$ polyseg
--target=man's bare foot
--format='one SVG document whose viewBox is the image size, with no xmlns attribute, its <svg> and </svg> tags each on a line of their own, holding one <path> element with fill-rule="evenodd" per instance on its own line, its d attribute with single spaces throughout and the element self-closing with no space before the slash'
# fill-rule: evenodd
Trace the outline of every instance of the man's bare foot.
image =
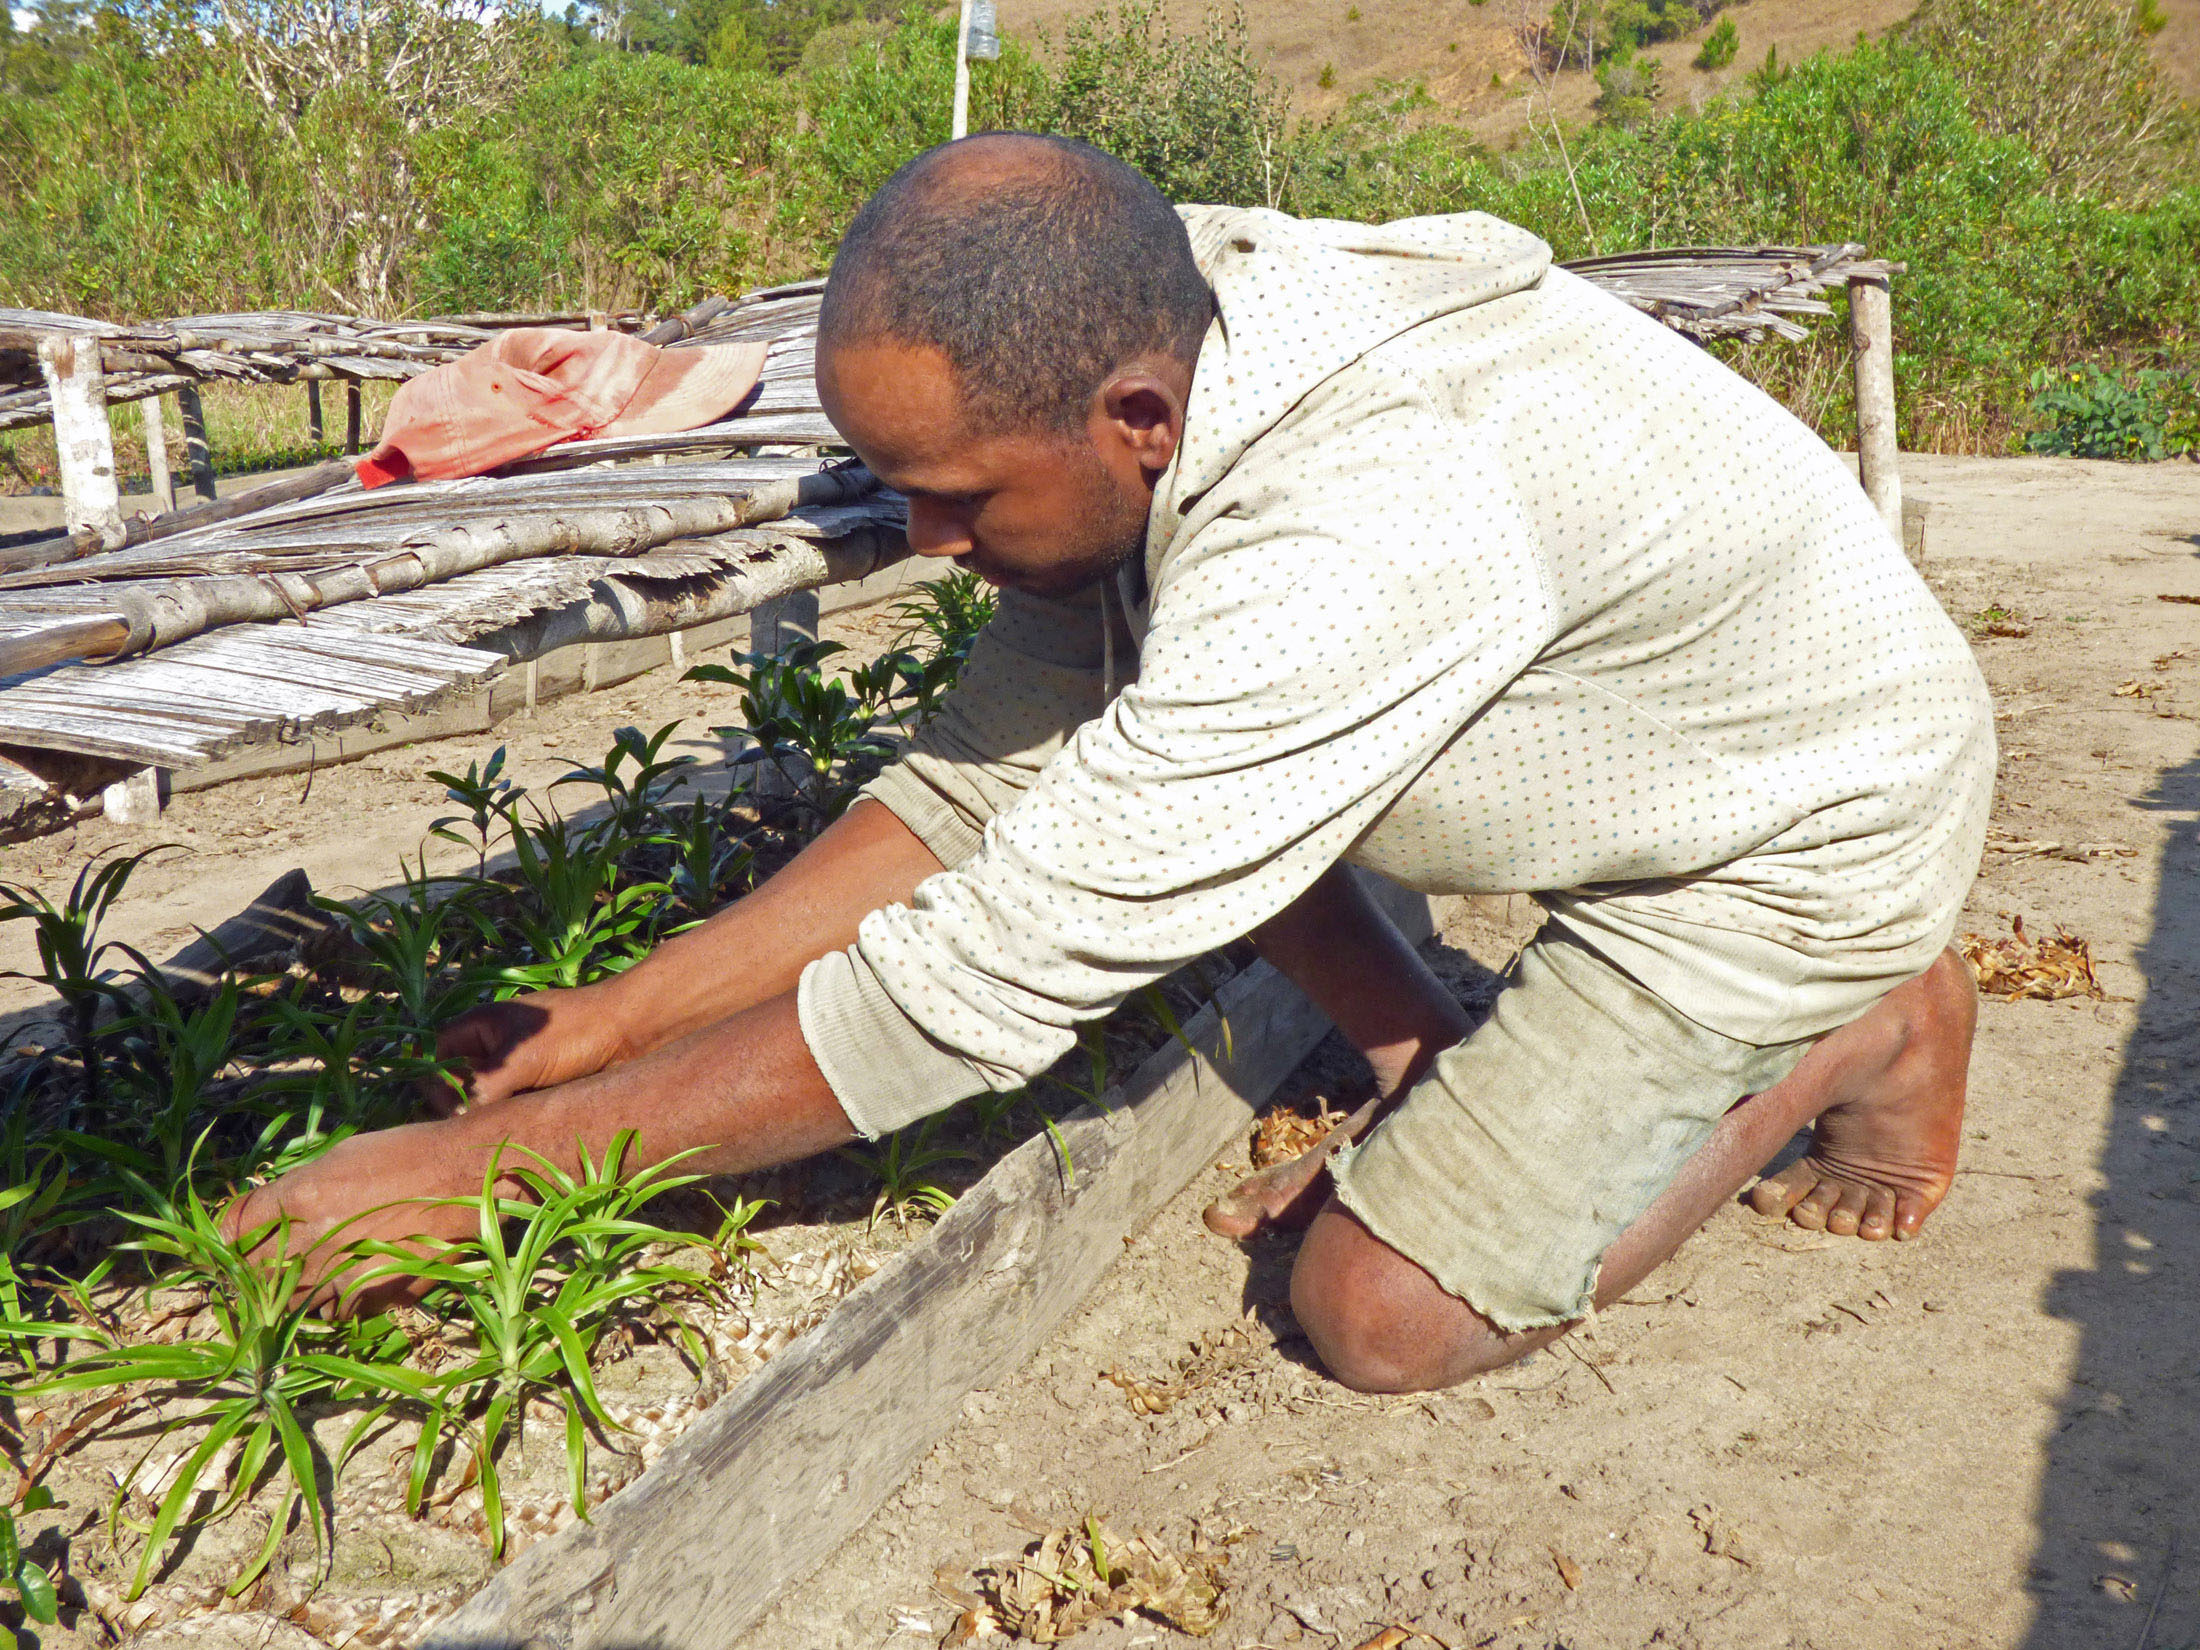
<svg viewBox="0 0 2200 1650">
<path fill-rule="evenodd" d="M 1382 1101 L 1370 1100 L 1332 1128 L 1319 1144 L 1295 1158 L 1254 1173 L 1207 1207 L 1203 1214 L 1204 1224 L 1219 1236 L 1242 1239 L 1267 1224 L 1294 1231 L 1308 1226 L 1330 1195 L 1325 1167 L 1337 1148 L 1361 1136 L 1376 1117 Z"/>
<path fill-rule="evenodd" d="M 1872 1240 L 1912 1238 L 1949 1190 L 1956 1168 L 1977 999 L 1969 967 L 1950 949 L 1925 974 L 1899 987 L 1861 1019 L 1823 1039 L 1788 1080 L 1821 1084 L 1831 1099 L 1815 1120 L 1812 1150 L 1789 1167 L 1760 1181 L 1747 1196 L 1760 1215 L 1785 1215 L 1799 1227 Z"/>
</svg>

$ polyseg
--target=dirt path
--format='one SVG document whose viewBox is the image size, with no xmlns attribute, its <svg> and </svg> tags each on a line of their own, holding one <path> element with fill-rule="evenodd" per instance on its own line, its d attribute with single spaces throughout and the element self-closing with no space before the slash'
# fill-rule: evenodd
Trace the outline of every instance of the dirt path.
<svg viewBox="0 0 2200 1650">
<path fill-rule="evenodd" d="M 752 1650 L 934 1644 L 956 1614 L 933 1586 L 1095 1511 L 1117 1528 L 1233 1535 L 1233 1616 L 1211 1644 L 1356 1647 L 1390 1623 L 1419 1623 L 1450 1646 L 1978 1646 L 2050 1649 L 2136 1644 L 2178 1531 L 2183 1553 L 2147 1642 L 2158 1650 L 2200 1640 L 2200 1366 L 2191 1310 L 2200 1267 L 2200 855 L 2191 826 L 2200 795 L 2200 610 L 2156 595 L 2200 595 L 2200 468 L 1921 458 L 1907 466 L 1909 487 L 1931 503 L 1934 583 L 1961 618 L 1997 605 L 2028 635 L 1982 638 L 2006 753 L 1996 837 L 2063 848 L 1993 853 L 1964 928 L 2005 933 L 2004 912 L 2090 939 L 2110 1000 L 1985 1004 L 1964 1177 L 1923 1241 L 1899 1249 L 1810 1236 L 1730 1209 L 1575 1345 L 1435 1398 L 1364 1400 L 1321 1381 L 1283 1306 L 1288 1243 L 1239 1250 L 1205 1235 L 1196 1213 L 1230 1172 L 1210 1169 L 1132 1248 L 1095 1297 L 1015 1379 L 967 1401 L 966 1419 L 879 1517 L 745 1642 Z M 1169 1378 L 1202 1335 L 1250 1329 L 1253 1347 L 1194 1357 L 1187 1392 L 1165 1415 L 1138 1415 L 1106 1371 Z M 1140 1619 L 1087 1630 L 1090 1650 L 1193 1642 Z M 1450 937 L 1487 964 L 1505 955 L 1502 926 L 1477 916 Z"/>
</svg>

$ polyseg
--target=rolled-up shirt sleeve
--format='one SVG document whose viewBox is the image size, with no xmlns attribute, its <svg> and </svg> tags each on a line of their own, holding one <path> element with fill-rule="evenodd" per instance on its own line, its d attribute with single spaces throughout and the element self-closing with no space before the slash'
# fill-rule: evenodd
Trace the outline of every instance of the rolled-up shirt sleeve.
<svg viewBox="0 0 2200 1650">
<path fill-rule="evenodd" d="M 1481 520 L 1472 532 L 1427 518 L 1425 499 L 1477 495 L 1426 486 L 1371 491 L 1351 534 L 1318 530 L 1286 508 L 1217 516 L 1172 555 L 1155 596 L 1137 681 L 1063 739 L 1025 790 L 981 827 L 975 852 L 863 922 L 856 946 L 811 965 L 799 991 L 803 1030 L 827 1079 L 858 1129 L 875 1136 L 982 1090 L 1014 1088 L 1041 1073 L 1074 1043 L 1076 1029 L 1142 986 L 1275 916 L 1350 850 L 1468 720 L 1534 659 L 1551 635 L 1550 607 L 1528 529 L 1499 478 L 1483 475 Z M 1399 535 L 1443 533 L 1450 554 L 1391 554 Z"/>
</svg>

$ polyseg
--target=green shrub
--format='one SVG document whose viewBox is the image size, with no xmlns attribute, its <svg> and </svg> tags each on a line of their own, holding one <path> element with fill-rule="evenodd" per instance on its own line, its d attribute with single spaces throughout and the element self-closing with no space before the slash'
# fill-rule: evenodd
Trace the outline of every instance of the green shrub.
<svg viewBox="0 0 2200 1650">
<path fill-rule="evenodd" d="M 2200 448 L 2200 387 L 2193 374 L 2141 369 L 2124 378 L 2090 363 L 2075 369 L 2042 369 L 2033 376 L 2030 412 L 2043 425 L 2026 438 L 2025 447 L 2036 453 L 2151 462 Z"/>
<path fill-rule="evenodd" d="M 1732 17 L 1722 18 L 1708 35 L 1693 62 L 1695 68 L 1705 71 L 1715 71 L 1728 67 L 1736 58 L 1738 51 L 1738 31 Z"/>
<path fill-rule="evenodd" d="M 1068 28 L 1050 122 L 1053 130 L 1089 141 L 1136 165 L 1174 200 L 1277 205 L 1287 140 L 1288 94 L 1252 60 L 1241 12 L 1210 12 L 1200 32 L 1176 35 L 1154 5 L 1130 2 L 1112 14 L 1097 12 Z M 1334 66 L 1324 64 L 1322 86 L 1334 85 Z"/>
<path fill-rule="evenodd" d="M 1656 102 L 1662 90 L 1661 67 L 1657 60 L 1637 54 L 1633 47 L 1624 47 L 1607 56 L 1596 68 L 1595 75 L 1599 89 L 1594 105 L 1599 121 L 1622 130 L 1639 130 L 1656 116 Z"/>
</svg>

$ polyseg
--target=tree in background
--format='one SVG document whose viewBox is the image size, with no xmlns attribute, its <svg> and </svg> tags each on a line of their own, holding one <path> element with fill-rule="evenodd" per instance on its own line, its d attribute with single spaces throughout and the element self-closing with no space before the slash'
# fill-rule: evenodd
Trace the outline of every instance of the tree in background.
<svg viewBox="0 0 2200 1650">
<path fill-rule="evenodd" d="M 2189 182 L 2200 153 L 2194 138 L 2195 117 L 2166 89 L 2145 44 L 2149 14 L 2124 0 L 1926 0 L 1906 31 L 1910 42 L 1948 67 L 1969 94 L 1978 121 L 1989 132 L 2017 137 L 2040 159 L 2057 191 L 2147 199 L 2178 179 Z"/>
</svg>

